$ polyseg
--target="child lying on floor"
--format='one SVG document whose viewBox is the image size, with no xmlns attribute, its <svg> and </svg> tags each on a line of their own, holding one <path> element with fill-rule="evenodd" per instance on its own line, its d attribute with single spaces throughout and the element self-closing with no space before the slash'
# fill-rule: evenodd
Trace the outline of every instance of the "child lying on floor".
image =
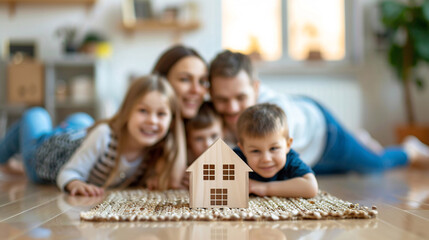
<svg viewBox="0 0 429 240">
<path fill-rule="evenodd" d="M 222 138 L 223 135 L 222 130 L 223 126 L 221 117 L 217 114 L 212 103 L 210 102 L 204 102 L 200 108 L 197 115 L 193 118 L 188 120 L 185 125 L 187 140 L 188 150 L 188 165 L 189 165 L 213 144 L 218 138 Z"/>
<path fill-rule="evenodd" d="M 135 80 L 130 87 L 118 112 L 111 118 L 99 121 L 90 127 L 85 138 L 70 137 L 68 131 L 90 126 L 93 121 L 81 114 L 69 118 L 66 122 L 68 127 L 52 130 L 50 117 L 46 110 L 40 108 L 30 109 L 24 114 L 23 119 L 9 129 L 4 139 L 0 140 L 0 165 L 2 169 L 6 168 L 10 157 L 17 153 L 22 153 L 25 169 L 29 180 L 35 183 L 56 183 L 60 190 L 68 192 L 72 195 L 99 196 L 104 194 L 104 189 L 108 187 L 125 187 L 131 184 L 143 185 L 151 189 L 164 190 L 168 188 L 177 188 L 183 175 L 186 159 L 181 156 L 184 149 L 180 149 L 183 133 L 182 121 L 178 116 L 179 108 L 174 90 L 165 79 L 157 75 L 149 75 Z"/>
<path fill-rule="evenodd" d="M 197 114 L 194 118 L 187 120 L 185 126 L 187 142 L 188 150 L 188 167 L 194 161 L 212 145 L 218 138 L 222 138 L 223 134 L 222 130 L 223 126 L 222 119 L 216 112 L 212 103 L 210 102 L 204 102 L 201 106 Z M 182 183 L 183 186 L 189 186 L 189 177 L 188 173 L 185 173 Z"/>
<path fill-rule="evenodd" d="M 291 147 L 293 140 L 289 135 L 286 115 L 280 108 L 273 104 L 259 104 L 247 109 L 241 114 L 237 123 L 238 143 L 239 148 L 233 150 L 255 171 L 250 173 L 249 188 L 249 192 L 261 196 L 301 197 L 310 198 L 315 196 L 318 192 L 318 184 L 313 172 L 310 167 L 305 164 Z"/>
</svg>

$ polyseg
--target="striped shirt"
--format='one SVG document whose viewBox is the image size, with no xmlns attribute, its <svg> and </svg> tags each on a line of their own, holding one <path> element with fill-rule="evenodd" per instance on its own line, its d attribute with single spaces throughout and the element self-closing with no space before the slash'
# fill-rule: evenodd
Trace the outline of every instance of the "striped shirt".
<svg viewBox="0 0 429 240">
<path fill-rule="evenodd" d="M 115 160 L 117 153 L 117 139 L 110 128 L 107 124 L 101 124 L 91 131 L 81 145 L 66 164 L 61 169 L 57 179 L 57 186 L 64 191 L 67 184 L 73 180 L 78 180 L 100 186 L 104 185 L 115 165 Z M 143 171 L 141 163 L 142 161 L 142 157 L 132 162 L 128 162 L 125 157 L 121 156 L 120 161 L 118 174 L 113 181 L 112 186 L 117 186 L 136 173 L 136 171 L 140 171 L 140 175 L 142 175 Z"/>
</svg>

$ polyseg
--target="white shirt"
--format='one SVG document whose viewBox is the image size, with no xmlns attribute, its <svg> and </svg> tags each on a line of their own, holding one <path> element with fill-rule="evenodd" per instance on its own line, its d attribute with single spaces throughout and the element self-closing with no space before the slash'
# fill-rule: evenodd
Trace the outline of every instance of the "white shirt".
<svg viewBox="0 0 429 240">
<path fill-rule="evenodd" d="M 309 166 L 314 166 L 320 159 L 325 149 L 327 129 L 325 117 L 319 107 L 313 103 L 300 98 L 277 93 L 265 86 L 261 85 L 259 89 L 259 95 L 256 103 L 270 103 L 278 105 L 286 113 L 289 129 L 289 134 L 293 139 L 292 148 L 299 153 L 302 160 Z"/>
</svg>

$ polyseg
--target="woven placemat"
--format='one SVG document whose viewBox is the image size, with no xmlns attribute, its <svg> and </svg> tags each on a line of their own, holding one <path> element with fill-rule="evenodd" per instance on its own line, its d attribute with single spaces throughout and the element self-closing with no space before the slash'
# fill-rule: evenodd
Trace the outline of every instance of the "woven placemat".
<svg viewBox="0 0 429 240">
<path fill-rule="evenodd" d="M 105 201 L 86 212 L 81 212 L 80 216 L 82 220 L 91 221 L 180 221 L 184 220 L 203 221 L 275 221 L 282 220 L 319 219 L 364 219 L 375 218 L 378 213 L 375 206 L 370 208 L 339 199 L 321 190 L 316 197 L 308 199 L 300 198 L 264 197 L 249 197 L 249 208 L 221 208 L 209 209 L 201 208 L 193 209 L 189 208 L 189 191 L 181 190 L 155 191 L 143 190 L 124 190 L 112 192 L 108 195 Z"/>
</svg>

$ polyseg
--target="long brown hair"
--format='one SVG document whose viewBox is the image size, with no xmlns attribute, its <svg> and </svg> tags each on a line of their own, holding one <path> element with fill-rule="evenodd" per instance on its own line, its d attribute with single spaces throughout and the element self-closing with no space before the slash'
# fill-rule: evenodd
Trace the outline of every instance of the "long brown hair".
<svg viewBox="0 0 429 240">
<path fill-rule="evenodd" d="M 207 65 L 205 61 L 196 50 L 193 49 L 182 45 L 176 45 L 168 49 L 161 55 L 151 73 L 155 73 L 160 75 L 166 78 L 168 74 L 172 67 L 179 61 L 184 58 L 189 56 L 193 56 L 198 58 Z"/>
<path fill-rule="evenodd" d="M 182 150 L 179 143 L 184 141 L 184 135 L 183 124 L 180 117 L 180 112 L 175 93 L 173 89 L 167 81 L 162 77 L 153 73 L 152 75 L 137 78 L 130 86 L 119 110 L 112 118 L 97 122 L 89 131 L 97 125 L 101 123 L 107 123 L 110 127 L 117 138 L 118 143 L 117 154 L 115 160 L 115 165 L 107 180 L 104 185 L 104 187 L 110 186 L 117 175 L 119 169 L 120 157 L 124 152 L 126 140 L 128 133 L 127 126 L 132 110 L 139 99 L 143 98 L 144 96 L 153 91 L 157 91 L 166 97 L 172 113 L 172 118 L 169 129 L 165 137 L 153 146 L 141 152 L 145 156 L 139 169 L 143 166 L 147 166 L 146 173 L 140 181 L 140 185 L 149 176 L 156 174 L 158 175 L 158 186 L 160 190 L 168 189 L 169 181 L 174 163 L 178 158 L 183 157 Z M 135 181 L 138 173 L 138 170 L 136 174 L 124 182 L 121 186 L 124 187 Z M 161 169 L 161 172 L 156 172 L 157 169 Z"/>
</svg>

